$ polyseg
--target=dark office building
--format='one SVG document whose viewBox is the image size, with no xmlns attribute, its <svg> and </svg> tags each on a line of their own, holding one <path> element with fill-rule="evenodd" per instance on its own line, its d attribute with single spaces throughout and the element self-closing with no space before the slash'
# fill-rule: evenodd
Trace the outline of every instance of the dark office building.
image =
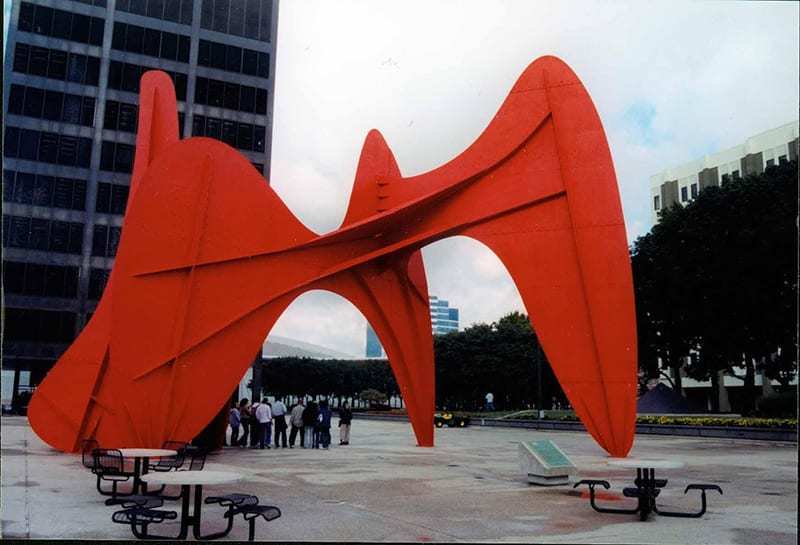
<svg viewBox="0 0 800 545">
<path fill-rule="evenodd" d="M 3 155 L 3 286 L 4 292 L 3 401 L 5 405 L 39 382 L 92 316 L 113 265 L 127 199 L 137 131 L 139 78 L 145 70 L 158 69 L 168 72 L 175 85 L 181 136 L 199 135 L 216 138 L 239 150 L 269 178 L 278 0 L 13 0 L 6 47 L 3 89 L 4 128 Z"/>
</svg>

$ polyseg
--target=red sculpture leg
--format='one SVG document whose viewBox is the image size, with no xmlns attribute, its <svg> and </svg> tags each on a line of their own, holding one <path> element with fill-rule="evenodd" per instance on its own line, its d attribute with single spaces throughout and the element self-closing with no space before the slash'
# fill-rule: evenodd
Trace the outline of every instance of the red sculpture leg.
<svg viewBox="0 0 800 545">
<path fill-rule="evenodd" d="M 363 313 L 375 330 L 383 345 L 407 409 L 408 415 L 420 446 L 433 446 L 433 429 L 431 422 L 435 401 L 433 346 L 428 296 L 421 254 L 417 251 L 410 255 L 393 256 L 378 263 L 371 263 L 340 273 L 314 285 L 338 293 L 349 300 Z"/>
<path fill-rule="evenodd" d="M 32 426 L 43 440 L 55 448 L 67 452 L 79 450 L 81 439 L 95 437 L 102 415 L 115 413 L 113 398 L 100 402 L 101 387 L 109 362 L 112 287 L 114 274 L 113 268 L 102 297 L 92 317 L 76 340 L 63 355 L 38 387 L 29 404 L 28 416 Z M 143 75 L 141 83 L 140 108 L 135 162 L 130 184 L 128 209 L 141 179 L 153 158 L 169 144 L 178 141 L 178 130 L 174 87 L 168 75 L 162 72 L 150 71 Z"/>
<path fill-rule="evenodd" d="M 301 224 L 240 153 L 217 141 L 199 137 L 177 142 L 175 99 L 165 74 L 144 77 L 134 184 L 113 274 L 94 319 L 37 390 L 29 410 L 32 426 L 46 442 L 63 450 L 74 450 L 81 438 L 94 437 L 105 446 L 158 446 L 165 439 L 190 440 L 213 418 L 243 374 L 275 321 L 294 298 L 309 289 L 327 289 L 342 294 L 360 308 L 381 337 L 405 399 L 419 445 L 433 444 L 434 373 L 425 277 L 419 249 L 433 241 L 460 234 L 480 239 L 499 255 L 512 275 L 555 372 L 582 421 L 599 444 L 614 456 L 625 456 L 632 445 L 635 413 L 636 353 L 632 282 L 623 221 L 611 158 L 599 118 L 586 91 L 569 68 L 555 57 L 544 57 L 528 66 L 491 123 L 470 148 L 442 167 L 415 177 L 403 178 L 387 146 L 376 130 L 367 135 L 347 216 L 339 230 L 319 237 Z"/>
</svg>

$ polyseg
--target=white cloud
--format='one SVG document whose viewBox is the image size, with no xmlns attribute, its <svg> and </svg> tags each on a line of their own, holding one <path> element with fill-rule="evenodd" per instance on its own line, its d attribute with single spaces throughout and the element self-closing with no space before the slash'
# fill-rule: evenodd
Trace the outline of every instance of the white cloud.
<svg viewBox="0 0 800 545">
<path fill-rule="evenodd" d="M 469 145 L 486 125 L 525 66 L 539 56 L 555 53 L 571 65 L 588 89 L 603 120 L 615 163 L 630 241 L 650 229 L 648 176 L 711 151 L 738 144 L 746 137 L 797 118 L 798 90 L 798 7 L 797 3 L 736 2 L 496 2 L 451 0 L 436 2 L 282 2 L 277 45 L 272 185 L 304 222 L 319 232 L 337 228 L 345 212 L 361 146 L 368 129 L 379 128 L 394 152 L 404 176 L 420 173 L 447 162 Z M 486 247 L 459 237 L 437 243 L 423 250 L 431 291 L 461 309 L 462 324 L 494 320 L 510 310 L 523 310 L 519 296 L 502 264 Z M 293 306 L 279 322 L 280 334 L 354 353 L 363 353 L 363 318 L 346 301 L 333 297 L 322 301 L 310 296 Z M 636 111 L 648 114 L 646 130 L 636 126 Z M 344 319 L 360 324 L 343 327 Z"/>
</svg>

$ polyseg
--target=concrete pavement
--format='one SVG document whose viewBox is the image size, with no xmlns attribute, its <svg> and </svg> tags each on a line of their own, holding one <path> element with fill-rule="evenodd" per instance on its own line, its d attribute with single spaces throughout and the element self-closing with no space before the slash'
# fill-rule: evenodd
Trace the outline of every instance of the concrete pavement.
<svg viewBox="0 0 800 545">
<path fill-rule="evenodd" d="M 606 454 L 584 433 L 489 428 L 437 429 L 435 448 L 417 448 L 409 423 L 354 420 L 350 446 L 339 447 L 335 428 L 331 450 L 282 449 L 260 450 L 229 448 L 209 457 L 206 468 L 240 472 L 249 475 L 242 483 L 205 488 L 207 493 L 246 492 L 258 495 L 263 503 L 279 505 L 284 515 L 271 523 L 257 523 L 256 539 L 283 541 L 427 541 L 592 543 L 795 544 L 797 533 L 797 452 L 795 444 L 738 440 L 638 436 L 632 455 L 650 458 L 675 458 L 686 462 L 687 468 L 658 473 L 671 481 L 658 500 L 667 508 L 694 509 L 700 504 L 696 495 L 683 496 L 683 488 L 690 482 L 718 483 L 725 495 L 709 494 L 709 512 L 701 519 L 652 518 L 643 524 L 636 517 L 595 513 L 581 495 L 570 487 L 543 488 L 527 484 L 519 469 L 516 442 L 551 438 L 571 457 L 580 470 L 578 478 L 603 478 L 611 481 L 614 506 L 628 505 L 632 500 L 619 497 L 622 486 L 630 486 L 634 471 L 606 466 Z M 95 490 L 94 476 L 80 464 L 79 456 L 54 452 L 34 435 L 24 417 L 2 417 L 2 536 L 11 538 L 132 539 L 129 527 L 111 523 L 113 508 L 105 506 Z M 210 506 L 204 509 L 204 533 L 223 528 L 222 509 Z M 238 519 L 229 539 L 247 539 L 247 525 Z M 177 533 L 176 523 L 159 524 L 158 532 Z M 167 503 L 164 508 L 180 509 L 177 503 Z"/>
</svg>

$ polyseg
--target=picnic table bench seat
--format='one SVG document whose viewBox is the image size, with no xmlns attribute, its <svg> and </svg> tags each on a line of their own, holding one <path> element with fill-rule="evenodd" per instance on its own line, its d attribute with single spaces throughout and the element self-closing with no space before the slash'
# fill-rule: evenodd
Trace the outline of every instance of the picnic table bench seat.
<svg viewBox="0 0 800 545">
<path fill-rule="evenodd" d="M 257 496 L 253 495 L 237 493 L 230 494 L 219 496 L 210 496 L 204 499 L 206 504 L 212 504 L 217 503 L 224 507 L 232 507 L 246 505 L 254 505 L 258 504 L 259 500 Z"/>
<path fill-rule="evenodd" d="M 160 523 L 166 520 L 172 520 L 176 519 L 178 515 L 176 511 L 172 511 L 137 507 L 133 507 L 114 512 L 112 516 L 112 521 L 116 523 L 133 525 L 142 524 Z"/>
<path fill-rule="evenodd" d="M 281 516 L 281 512 L 278 507 L 265 505 L 251 504 L 246 505 L 233 506 L 225 513 L 225 517 L 232 517 L 241 514 L 245 520 L 249 522 L 249 541 L 254 541 L 255 533 L 255 520 L 260 517 L 267 521 L 275 520 Z"/>
<path fill-rule="evenodd" d="M 120 505 L 125 509 L 137 507 L 142 508 L 152 508 L 161 507 L 164 503 L 164 499 L 158 496 L 137 494 L 123 497 L 110 498 L 104 503 L 107 505 Z"/>
</svg>

